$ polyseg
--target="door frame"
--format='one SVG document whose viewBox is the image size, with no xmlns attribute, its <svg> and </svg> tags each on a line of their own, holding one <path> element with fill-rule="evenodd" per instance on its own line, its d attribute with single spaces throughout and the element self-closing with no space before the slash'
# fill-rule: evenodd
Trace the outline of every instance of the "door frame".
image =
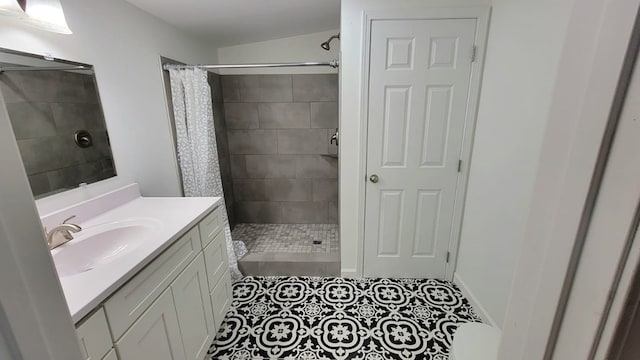
<svg viewBox="0 0 640 360">
<path fill-rule="evenodd" d="M 462 164 L 457 180 L 451 232 L 449 242 L 449 260 L 446 265 L 445 272 L 445 279 L 452 281 L 457 261 L 464 209 L 478 108 L 486 48 L 491 7 L 487 6 L 444 8 L 437 7 L 422 9 L 400 9 L 392 8 L 390 3 L 389 8 L 362 12 L 363 27 L 362 50 L 361 98 L 362 130 L 360 134 L 360 177 L 365 182 L 360 187 L 360 199 L 358 219 L 360 234 L 358 241 L 357 275 L 363 276 L 364 272 L 365 232 L 366 220 L 365 216 L 366 202 L 367 160 L 369 112 L 369 95 L 371 30 L 373 21 L 382 20 L 420 20 L 471 19 L 476 20 L 476 31 L 474 43 L 476 47 L 475 60 L 472 64 L 470 78 L 462 146 L 460 157 Z"/>
</svg>

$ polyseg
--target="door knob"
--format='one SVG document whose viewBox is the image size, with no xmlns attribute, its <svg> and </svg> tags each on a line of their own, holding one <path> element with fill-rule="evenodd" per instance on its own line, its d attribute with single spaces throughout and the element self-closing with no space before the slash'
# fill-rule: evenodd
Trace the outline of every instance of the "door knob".
<svg viewBox="0 0 640 360">
<path fill-rule="evenodd" d="M 377 183 L 379 180 L 379 176 L 375 174 L 374 174 L 370 176 L 369 180 L 373 183 Z"/>
</svg>

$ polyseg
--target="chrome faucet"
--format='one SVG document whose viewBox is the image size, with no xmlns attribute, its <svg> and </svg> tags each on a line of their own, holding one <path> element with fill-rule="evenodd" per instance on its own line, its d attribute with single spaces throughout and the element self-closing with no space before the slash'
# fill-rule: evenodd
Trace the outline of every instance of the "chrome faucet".
<svg viewBox="0 0 640 360">
<path fill-rule="evenodd" d="M 66 219 L 65 219 L 61 225 L 55 227 L 50 231 L 45 230 L 46 234 L 47 244 L 50 250 L 55 248 L 73 239 L 74 238 L 72 234 L 81 231 L 82 229 L 79 225 L 66 223 L 77 216 L 74 215 Z"/>
</svg>

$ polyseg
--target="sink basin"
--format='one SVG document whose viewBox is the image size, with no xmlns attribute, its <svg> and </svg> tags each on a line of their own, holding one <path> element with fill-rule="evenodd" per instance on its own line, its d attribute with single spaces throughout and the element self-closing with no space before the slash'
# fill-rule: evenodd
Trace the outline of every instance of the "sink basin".
<svg viewBox="0 0 640 360">
<path fill-rule="evenodd" d="M 123 258 L 139 249 L 144 243 L 149 241 L 161 224 L 158 220 L 143 218 L 107 223 L 88 227 L 76 234 L 72 240 L 52 251 L 53 259 L 59 276 L 63 277 L 75 275 L 93 270 L 101 266 Z"/>
</svg>

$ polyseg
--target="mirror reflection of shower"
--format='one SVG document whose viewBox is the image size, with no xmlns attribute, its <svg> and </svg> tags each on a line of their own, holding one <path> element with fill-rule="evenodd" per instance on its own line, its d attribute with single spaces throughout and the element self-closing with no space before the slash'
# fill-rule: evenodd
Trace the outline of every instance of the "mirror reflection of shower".
<svg viewBox="0 0 640 360">
<path fill-rule="evenodd" d="M 324 42 L 320 45 L 324 50 L 329 51 L 330 49 L 330 44 L 333 39 L 340 39 L 340 33 L 331 36 L 328 40 Z"/>
</svg>

